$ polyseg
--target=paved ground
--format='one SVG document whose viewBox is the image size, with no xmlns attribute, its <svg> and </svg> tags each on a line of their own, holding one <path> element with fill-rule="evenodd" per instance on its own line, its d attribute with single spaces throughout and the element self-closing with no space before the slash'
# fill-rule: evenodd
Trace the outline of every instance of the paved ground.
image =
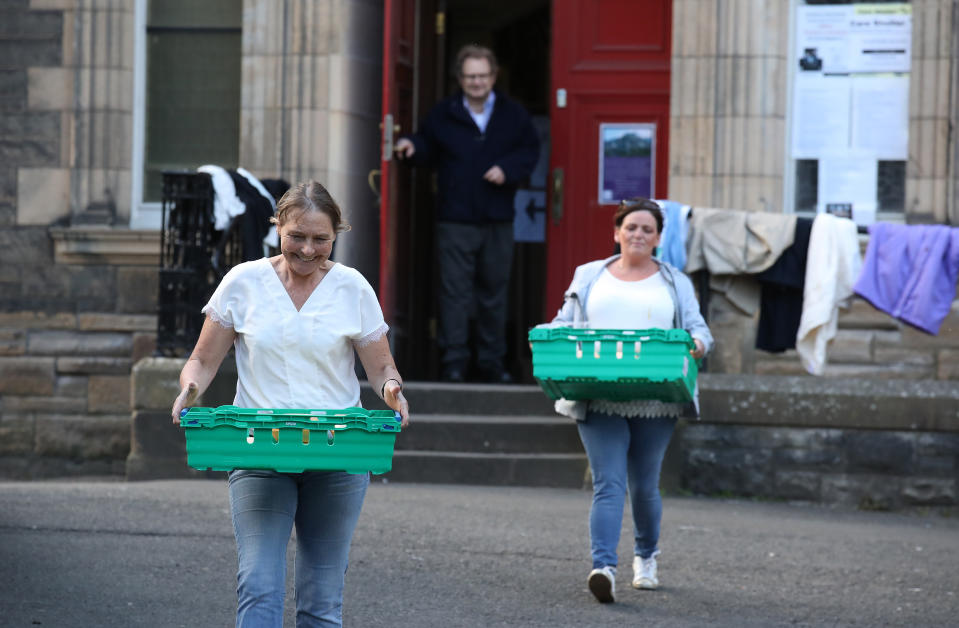
<svg viewBox="0 0 959 628">
<path fill-rule="evenodd" d="M 815 506 L 696 498 L 666 499 L 660 565 L 662 588 L 654 593 L 629 589 L 629 535 L 624 536 L 619 551 L 623 568 L 617 605 L 597 605 L 585 587 L 588 565 L 586 514 L 590 495 L 578 490 L 396 484 L 371 486 L 356 537 L 347 582 L 345 616 L 347 626 L 371 627 L 578 626 L 956 626 L 959 615 L 959 517 L 936 512 L 900 514 L 849 511 Z M 195 480 L 134 483 L 97 481 L 0 483 L 0 626 L 90 627 L 94 626 L 209 627 L 233 625 L 235 555 L 224 482 Z"/>
</svg>

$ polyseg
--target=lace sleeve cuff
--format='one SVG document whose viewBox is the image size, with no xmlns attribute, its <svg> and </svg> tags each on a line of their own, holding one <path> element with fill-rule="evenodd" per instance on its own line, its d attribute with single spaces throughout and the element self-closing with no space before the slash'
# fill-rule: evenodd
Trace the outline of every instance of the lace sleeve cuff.
<svg viewBox="0 0 959 628">
<path fill-rule="evenodd" d="M 201 311 L 210 318 L 210 320 L 218 325 L 227 329 L 233 329 L 233 324 L 223 319 L 213 308 L 208 305 L 204 307 Z"/>
<path fill-rule="evenodd" d="M 362 338 L 354 340 L 353 342 L 356 347 L 364 347 L 379 340 L 385 336 L 389 329 L 388 325 L 384 322 L 374 330 Z"/>
</svg>

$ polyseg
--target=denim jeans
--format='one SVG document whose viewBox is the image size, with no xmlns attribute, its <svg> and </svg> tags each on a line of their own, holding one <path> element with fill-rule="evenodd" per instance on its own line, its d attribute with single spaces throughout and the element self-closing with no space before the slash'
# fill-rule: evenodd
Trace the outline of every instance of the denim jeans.
<svg viewBox="0 0 959 628">
<path fill-rule="evenodd" d="M 659 481 L 662 462 L 677 421 L 675 418 L 629 418 L 589 411 L 584 421 L 577 424 L 589 461 L 593 480 L 593 498 L 590 511 L 589 526 L 593 567 L 617 566 L 617 548 L 620 536 L 625 498 L 628 488 L 634 525 L 634 554 L 647 559 L 657 551 L 662 511 L 662 502 L 659 490 Z"/>
<path fill-rule="evenodd" d="M 350 544 L 369 482 L 369 474 L 348 474 L 344 472 L 310 472 L 290 474 L 256 470 L 238 470 L 230 473 L 229 480 L 231 509 L 238 554 L 237 594 L 238 598 L 236 624 L 238 628 L 283 627 L 287 547 L 294 524 L 296 528 L 295 583 L 296 626 L 342 626 L 342 597 Z"/>
</svg>

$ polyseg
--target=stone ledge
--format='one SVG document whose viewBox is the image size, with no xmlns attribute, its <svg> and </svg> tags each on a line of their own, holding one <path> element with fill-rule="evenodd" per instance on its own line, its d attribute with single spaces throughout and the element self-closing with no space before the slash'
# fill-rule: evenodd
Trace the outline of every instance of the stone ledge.
<svg viewBox="0 0 959 628">
<path fill-rule="evenodd" d="M 160 234 L 159 230 L 135 229 L 125 229 L 105 227 L 51 227 L 48 231 L 54 242 L 55 264 L 86 264 L 158 266 L 160 254 Z"/>
<path fill-rule="evenodd" d="M 954 382 L 927 380 L 826 378 L 807 376 L 776 376 L 701 374 L 699 380 L 702 419 L 703 423 L 856 429 L 959 432 L 959 386 Z"/>
</svg>

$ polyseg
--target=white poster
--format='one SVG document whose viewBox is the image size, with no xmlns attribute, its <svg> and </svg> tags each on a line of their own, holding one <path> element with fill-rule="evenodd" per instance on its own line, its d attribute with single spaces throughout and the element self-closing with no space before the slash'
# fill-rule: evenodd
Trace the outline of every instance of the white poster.
<svg viewBox="0 0 959 628">
<path fill-rule="evenodd" d="M 907 3 L 873 3 L 869 4 L 823 5 L 802 5 L 797 8 L 797 54 L 800 72 L 813 72 L 829 74 L 872 73 L 901 73 L 910 71 L 911 35 L 911 6 Z"/>
<path fill-rule="evenodd" d="M 882 160 L 899 160 L 904 161 L 908 159 L 908 120 L 909 80 L 908 76 L 857 76 L 852 78 L 852 148 L 871 154 L 874 158 Z"/>
<path fill-rule="evenodd" d="M 850 139 L 850 85 L 848 79 L 841 77 L 817 75 L 798 75 L 794 86 L 794 97 L 792 139 L 792 156 L 796 159 L 815 159 L 823 153 L 843 151 L 849 147 Z"/>
<path fill-rule="evenodd" d="M 850 52 L 849 41 L 849 26 L 852 13 L 849 5 L 802 5 L 797 8 L 797 36 L 799 67 L 800 72 L 833 73 L 848 73 Z"/>
<path fill-rule="evenodd" d="M 851 208 L 852 218 L 858 225 L 867 225 L 875 221 L 877 205 L 877 180 L 878 166 L 876 160 L 867 154 L 852 152 L 823 156 L 819 158 L 818 179 L 818 199 L 817 212 L 823 212 L 837 206 Z"/>
<path fill-rule="evenodd" d="M 897 3 L 895 4 L 869 4 L 849 5 L 852 12 L 849 25 L 850 58 L 848 64 L 848 71 L 855 73 L 908 73 L 910 69 L 911 43 L 911 5 Z"/>
</svg>

